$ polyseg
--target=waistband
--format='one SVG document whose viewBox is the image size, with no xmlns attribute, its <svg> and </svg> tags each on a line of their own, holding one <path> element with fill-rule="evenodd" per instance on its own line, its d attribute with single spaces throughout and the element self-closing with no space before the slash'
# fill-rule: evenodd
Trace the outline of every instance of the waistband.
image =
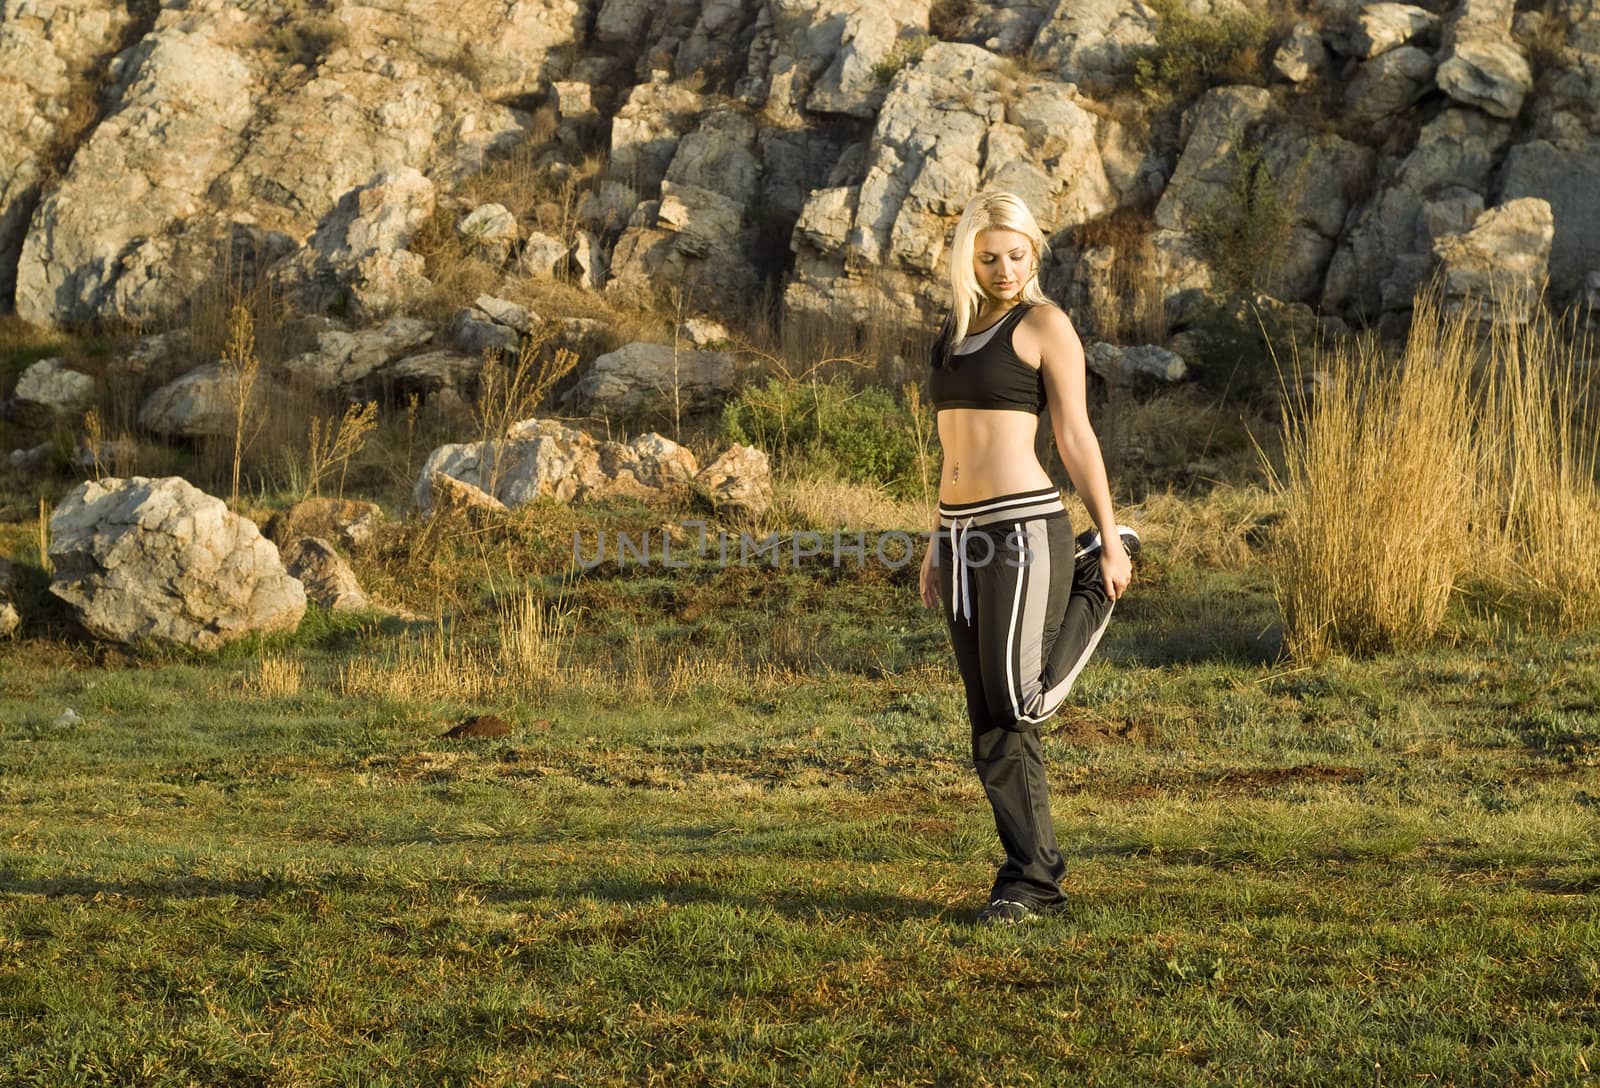
<svg viewBox="0 0 1600 1088">
<path fill-rule="evenodd" d="M 939 503 L 938 510 L 941 527 L 966 526 L 982 526 L 996 522 L 1066 515 L 1066 509 L 1058 489 L 1052 486 L 1043 488 L 1004 494 L 981 500 L 962 503 Z"/>
</svg>

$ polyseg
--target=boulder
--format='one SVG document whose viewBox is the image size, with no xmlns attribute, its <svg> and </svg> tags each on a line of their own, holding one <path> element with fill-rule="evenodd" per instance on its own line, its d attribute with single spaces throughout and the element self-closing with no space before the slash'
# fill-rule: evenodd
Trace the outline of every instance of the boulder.
<svg viewBox="0 0 1600 1088">
<path fill-rule="evenodd" d="M 433 326 L 427 322 L 410 317 L 393 317 L 380 326 L 356 330 L 329 329 L 319 333 L 317 349 L 285 361 L 284 371 L 295 383 L 320 391 L 352 391 L 366 383 L 407 352 L 427 343 L 434 335 Z"/>
<path fill-rule="evenodd" d="M 772 495 L 769 462 L 764 452 L 757 448 L 735 444 L 698 472 L 692 481 L 695 491 L 706 499 L 718 514 L 759 517 L 771 507 Z"/>
<path fill-rule="evenodd" d="M 319 312 L 338 305 L 357 318 L 375 318 L 425 297 L 432 287 L 425 275 L 423 258 L 406 250 L 413 236 L 434 214 L 436 199 L 434 184 L 412 166 L 384 173 L 343 195 L 313 233 L 305 248 L 272 270 L 275 280 L 294 295 L 301 308 Z"/>
<path fill-rule="evenodd" d="M 381 507 L 371 502 L 338 498 L 315 497 L 303 500 L 273 514 L 263 527 L 263 534 L 281 548 L 294 539 L 301 537 L 317 537 L 335 541 L 347 549 L 359 549 L 371 544 L 376 531 L 385 519 Z"/>
<path fill-rule="evenodd" d="M 385 368 L 381 376 L 400 395 L 416 394 L 429 397 L 447 390 L 457 391 L 476 383 L 485 364 L 483 356 L 441 349 L 400 358 Z"/>
<path fill-rule="evenodd" d="M 478 256 L 496 267 L 504 264 L 520 235 L 515 217 L 502 205 L 495 203 L 479 205 L 457 222 L 455 228 L 458 236 L 469 245 Z"/>
<path fill-rule="evenodd" d="M 733 386 L 735 371 L 733 356 L 720 352 L 706 352 L 680 348 L 676 353 L 671 345 L 635 342 L 595 359 L 584 371 L 577 383 L 563 395 L 562 404 L 582 404 L 606 414 L 656 409 L 675 401 L 687 412 L 717 407 Z"/>
<path fill-rule="evenodd" d="M 150 431 L 170 437 L 192 438 L 233 436 L 237 423 L 237 402 L 243 378 L 232 366 L 219 362 L 202 366 L 152 392 L 142 404 L 138 418 L 139 425 Z M 255 423 L 275 399 L 270 380 L 259 371 L 248 389 L 244 420 L 247 428 Z"/>
<path fill-rule="evenodd" d="M 720 323 L 706 316 L 694 316 L 685 320 L 680 327 L 680 335 L 696 349 L 707 349 L 731 342 L 731 335 L 726 327 Z"/>
<path fill-rule="evenodd" d="M 180 477 L 88 481 L 73 490 L 54 511 L 50 521 L 51 592 L 74 608 L 80 623 L 95 636 L 124 643 L 150 639 L 210 650 L 249 633 L 295 628 L 307 604 L 303 586 L 284 570 L 276 546 L 260 535 L 252 521 L 229 512 L 223 502 L 198 490 Z"/>
<path fill-rule="evenodd" d="M 15 406 L 24 414 L 48 418 L 74 415 L 88 406 L 93 400 L 95 385 L 92 377 L 69 368 L 62 358 L 46 358 L 31 364 L 19 377 L 12 396 Z"/>
<path fill-rule="evenodd" d="M 1160 18 L 1156 8 L 1143 0 L 1057 0 L 1040 27 L 1033 47 L 1031 59 L 1034 65 L 1050 69 L 1063 81 L 1103 80 L 1121 75 L 1127 71 L 1134 50 L 1154 43 Z"/>
<path fill-rule="evenodd" d="M 1315 78 L 1325 71 L 1328 65 L 1328 54 L 1323 42 L 1321 34 L 1312 23 L 1301 21 L 1296 23 L 1274 54 L 1272 64 L 1274 72 L 1283 79 L 1293 83 L 1303 83 Z"/>
<path fill-rule="evenodd" d="M 612 120 L 611 149 L 608 172 L 612 179 L 630 186 L 636 192 L 653 192 L 664 178 L 682 137 L 694 128 L 702 109 L 701 95 L 684 86 L 663 81 L 637 84 Z"/>
<path fill-rule="evenodd" d="M 452 316 L 446 334 L 456 350 L 469 355 L 481 355 L 488 350 L 508 357 L 517 355 L 520 342 L 519 330 L 513 325 L 502 323 L 476 305 L 462 308 Z"/>
<path fill-rule="evenodd" d="M 17 564 L 0 556 L 0 638 L 10 636 L 21 627 L 21 615 L 14 602 L 22 583 L 22 570 Z"/>
<path fill-rule="evenodd" d="M 321 607 L 336 611 L 362 611 L 371 606 L 352 569 L 329 542 L 317 537 L 303 536 L 294 538 L 281 549 L 281 559 L 289 575 L 301 582 L 307 598 Z"/>
<path fill-rule="evenodd" d="M 600 290 L 606 281 L 608 265 L 604 247 L 599 235 L 591 231 L 581 231 L 578 236 L 572 251 L 572 260 L 578 286 L 590 290 Z"/>
<path fill-rule="evenodd" d="M 929 0 L 877 0 L 844 15 L 839 48 L 832 63 L 817 81 L 806 104 L 811 112 L 819 114 L 841 114 L 861 118 L 872 118 L 882 102 L 888 80 L 879 77 L 899 57 L 903 57 L 907 44 L 914 35 L 925 34 L 928 28 Z"/>
<path fill-rule="evenodd" d="M 566 502 L 619 494 L 658 499 L 691 481 L 698 467 L 691 452 L 661 435 L 649 432 L 625 443 L 595 440 L 592 436 L 554 420 L 534 418 L 513 424 L 502 438 L 489 441 L 446 445 L 433 451 L 421 471 L 414 496 L 424 516 L 430 516 L 443 495 L 452 504 L 486 505 L 483 499 L 512 508 L 544 497 Z M 470 486 L 476 492 L 464 492 L 438 481 L 443 476 Z"/>
<path fill-rule="evenodd" d="M 1533 84 L 1531 69 L 1511 35 L 1514 0 L 1461 0 L 1447 29 L 1436 80 L 1438 87 L 1452 98 L 1501 118 L 1516 118 Z"/>
<path fill-rule="evenodd" d="M 1385 312 L 1409 311 L 1416 289 L 1430 276 L 1434 268 L 1433 237 L 1427 233 L 1423 213 L 1428 203 L 1466 193 L 1483 194 L 1488 188 L 1490 173 L 1510 135 L 1510 124 L 1473 109 L 1447 108 L 1424 126 L 1415 145 L 1372 199 L 1357 211 L 1329 265 L 1322 298 L 1322 309 L 1373 325 Z"/>
<path fill-rule="evenodd" d="M 1587 137 L 1558 144 L 1547 140 L 1532 140 L 1511 147 L 1505 157 L 1498 200 L 1503 204 L 1523 197 L 1537 197 L 1549 202 L 1555 223 L 1555 236 L 1550 255 L 1551 292 L 1563 301 L 1583 296 L 1586 276 L 1600 250 L 1600 217 L 1595 210 L 1595 194 L 1600 192 L 1600 136 Z"/>
<path fill-rule="evenodd" d="M 1347 111 L 1354 124 L 1373 125 L 1391 118 L 1410 107 L 1423 95 L 1434 88 L 1435 65 L 1432 56 L 1422 49 L 1407 45 L 1390 50 L 1362 64 L 1346 88 L 1344 97 Z"/>
<path fill-rule="evenodd" d="M 491 514 L 508 512 L 506 505 L 476 486 L 437 470 L 423 478 L 418 495 L 420 507 L 425 517 L 436 513 L 455 514 L 477 511 Z"/>
<path fill-rule="evenodd" d="M 1521 198 L 1485 211 L 1466 233 L 1438 238 L 1433 249 L 1444 273 L 1446 306 L 1452 312 L 1465 312 L 1477 318 L 1522 323 L 1530 320 L 1544 286 L 1555 228 L 1549 203 L 1537 198 Z"/>
<path fill-rule="evenodd" d="M 1352 54 L 1364 59 L 1373 58 L 1428 34 L 1436 32 L 1439 24 L 1439 17 L 1422 8 L 1410 4 L 1385 2 L 1370 4 L 1363 8 L 1357 17 L 1347 39 Z"/>
<path fill-rule="evenodd" d="M 1153 345 L 1123 347 L 1101 342 L 1091 344 L 1085 355 L 1088 368 L 1108 382 L 1130 383 L 1142 380 L 1166 384 L 1182 381 L 1187 375 L 1187 367 L 1183 358 L 1172 351 Z"/>
<path fill-rule="evenodd" d="M 550 280 L 554 278 L 559 264 L 569 254 L 567 245 L 551 235 L 531 230 L 524 242 L 518 258 L 519 269 L 526 275 L 538 280 Z"/>
</svg>

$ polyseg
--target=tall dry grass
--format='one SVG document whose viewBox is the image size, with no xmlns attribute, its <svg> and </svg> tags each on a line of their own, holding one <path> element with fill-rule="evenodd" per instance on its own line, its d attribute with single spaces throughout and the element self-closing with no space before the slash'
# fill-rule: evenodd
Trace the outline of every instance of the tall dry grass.
<svg viewBox="0 0 1600 1088">
<path fill-rule="evenodd" d="M 1474 539 L 1468 528 L 1475 515 L 1478 455 L 1474 448 L 1470 388 L 1474 357 L 1471 331 L 1466 322 L 1445 320 L 1435 297 L 1419 298 L 1412 332 L 1399 360 L 1388 358 L 1370 338 L 1338 346 L 1319 364 L 1327 376 L 1310 397 L 1298 379 L 1285 384 L 1283 476 L 1273 478 L 1285 493 L 1273 562 L 1275 592 L 1283 613 L 1285 645 L 1297 660 L 1313 660 L 1339 649 L 1357 653 L 1420 642 L 1435 634 L 1474 557 Z"/>
<path fill-rule="evenodd" d="M 1600 382 L 1587 362 L 1592 344 L 1587 332 L 1573 337 L 1541 307 L 1528 323 L 1498 326 L 1490 341 L 1492 361 L 1484 380 L 1479 440 L 1487 470 L 1482 476 L 1482 504 L 1491 514 L 1484 536 L 1484 576 L 1505 602 L 1570 632 L 1600 623 L 1600 488 L 1596 488 L 1600 454 Z"/>
<path fill-rule="evenodd" d="M 1600 436 L 1586 341 L 1541 306 L 1529 322 L 1480 325 L 1470 308 L 1452 315 L 1432 289 L 1418 295 L 1411 332 L 1399 361 L 1389 360 L 1370 340 L 1339 347 L 1313 363 L 1326 374 L 1313 395 L 1286 393 L 1281 521 L 1272 558 L 1276 591 L 1284 615 L 1286 647 L 1296 659 L 1313 660 L 1336 650 L 1358 652 L 1423 643 L 1438 631 L 1451 600 L 1464 590 L 1571 631 L 1600 621 L 1600 489 L 1596 483 Z"/>
</svg>

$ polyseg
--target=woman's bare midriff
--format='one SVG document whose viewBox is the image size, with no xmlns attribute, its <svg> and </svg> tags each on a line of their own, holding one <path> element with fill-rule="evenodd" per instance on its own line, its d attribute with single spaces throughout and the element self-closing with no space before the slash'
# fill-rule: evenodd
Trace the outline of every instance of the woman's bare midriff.
<svg viewBox="0 0 1600 1088">
<path fill-rule="evenodd" d="M 949 408 L 937 412 L 937 424 L 943 452 L 943 469 L 939 490 L 939 501 L 947 503 L 974 502 L 1002 494 L 1054 486 L 1034 452 L 1039 417 L 1028 411 L 1001 409 Z"/>
</svg>

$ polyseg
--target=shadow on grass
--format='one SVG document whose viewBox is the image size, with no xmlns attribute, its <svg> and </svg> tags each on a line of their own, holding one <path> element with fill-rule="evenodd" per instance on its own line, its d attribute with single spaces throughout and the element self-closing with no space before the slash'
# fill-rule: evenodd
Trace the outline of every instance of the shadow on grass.
<svg viewBox="0 0 1600 1088">
<path fill-rule="evenodd" d="M 767 895 L 738 891 L 701 879 L 657 880 L 617 876 L 592 878 L 553 890 L 546 882 L 438 880 L 425 882 L 436 889 L 439 902 L 452 902 L 462 886 L 469 883 L 482 900 L 505 905 L 533 906 L 552 895 L 567 902 L 587 898 L 619 906 L 644 906 L 661 902 L 675 906 L 712 905 L 756 913 L 771 911 L 793 921 L 823 920 L 836 921 L 844 917 L 889 921 L 900 919 L 961 918 L 965 912 L 934 900 L 843 886 L 804 891 L 778 889 Z M 118 898 L 134 901 L 226 898 L 293 903 L 335 891 L 359 892 L 397 900 L 416 896 L 416 882 L 375 880 L 356 874 L 329 874 L 308 880 L 269 874 L 233 879 L 174 874 L 135 880 L 108 880 L 85 877 L 19 877 L 0 871 L 0 903 L 10 896 L 37 896 L 101 901 Z"/>
</svg>

